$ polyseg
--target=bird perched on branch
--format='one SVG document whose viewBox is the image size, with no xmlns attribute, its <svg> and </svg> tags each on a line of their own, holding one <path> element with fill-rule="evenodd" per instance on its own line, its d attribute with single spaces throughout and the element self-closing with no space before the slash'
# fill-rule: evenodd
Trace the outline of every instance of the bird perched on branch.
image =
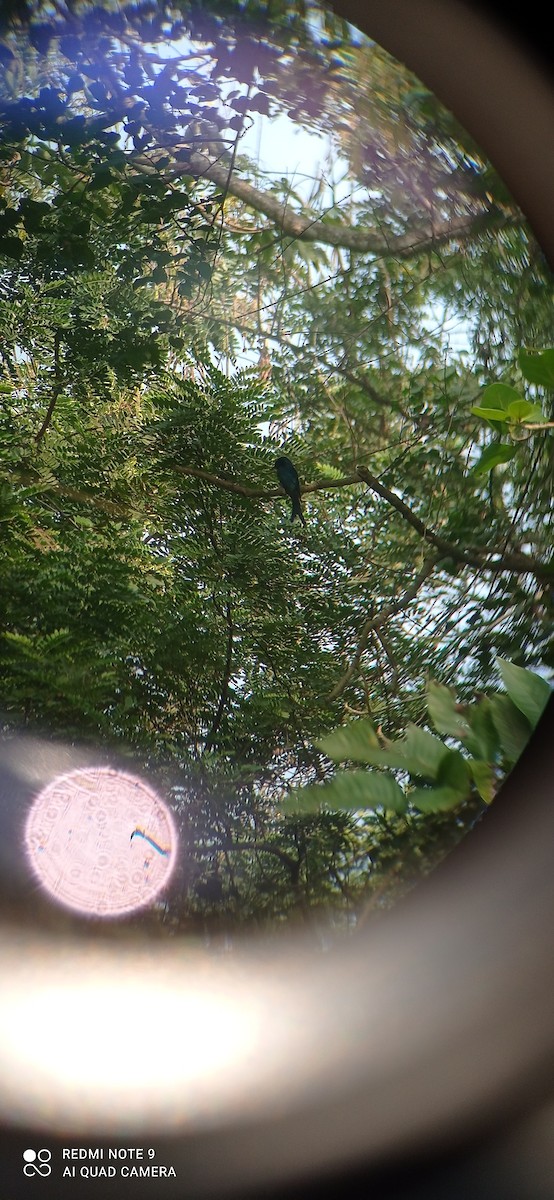
<svg viewBox="0 0 554 1200">
<path fill-rule="evenodd" d="M 291 522 L 298 516 L 304 526 L 306 523 L 301 509 L 300 498 L 301 493 L 299 477 L 295 468 L 289 458 L 282 456 L 277 459 L 275 463 L 275 467 L 280 484 L 292 501 Z"/>
</svg>

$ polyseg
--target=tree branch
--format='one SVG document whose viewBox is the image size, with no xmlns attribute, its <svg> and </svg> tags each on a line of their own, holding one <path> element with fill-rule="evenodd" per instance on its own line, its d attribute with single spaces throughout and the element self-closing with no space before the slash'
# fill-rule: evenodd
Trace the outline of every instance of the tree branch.
<svg viewBox="0 0 554 1200">
<path fill-rule="evenodd" d="M 296 240 L 319 243 L 371 254 L 381 257 L 407 258 L 436 249 L 454 239 L 465 239 L 493 226 L 497 228 L 516 222 L 516 217 L 489 208 L 478 213 L 469 213 L 454 219 L 438 221 L 430 228 L 409 231 L 391 238 L 381 232 L 367 227 L 329 224 L 322 218 L 308 218 L 295 212 L 278 198 L 257 188 L 234 173 L 230 175 L 227 167 L 202 153 L 192 153 L 186 169 L 195 175 L 209 179 L 256 211 L 264 214 L 286 235 Z"/>
<path fill-rule="evenodd" d="M 445 539 L 428 528 L 425 524 L 406 504 L 403 500 L 383 484 L 365 468 L 359 467 L 357 473 L 359 478 L 384 499 L 427 541 L 439 550 L 442 558 L 450 558 L 480 570 L 484 569 L 496 573 L 507 571 L 511 573 L 532 573 L 538 578 L 551 579 L 552 569 L 549 565 L 521 552 L 502 552 L 470 546 L 465 549 Z"/>
<path fill-rule="evenodd" d="M 440 552 L 440 558 L 449 558 L 479 570 L 485 570 L 492 573 L 532 574 L 538 579 L 552 581 L 553 566 L 522 552 L 501 552 L 484 548 L 469 546 L 464 549 L 435 533 L 413 512 L 406 503 L 366 469 L 360 466 L 356 471 L 337 479 L 325 479 L 315 482 L 302 484 L 302 495 L 355 485 L 363 482 L 390 504 L 417 533 Z M 283 498 L 286 494 L 283 489 L 254 487 L 221 477 L 202 468 L 184 466 L 171 463 L 171 468 L 175 473 L 201 479 L 216 487 L 248 498 L 263 499 Z M 44 487 L 44 492 L 49 491 L 75 502 L 95 507 L 118 519 L 129 514 L 129 508 L 78 489 L 48 482 Z M 15 473 L 27 483 L 36 484 L 40 482 L 33 474 L 18 469 Z"/>
<path fill-rule="evenodd" d="M 219 488 L 247 497 L 259 499 L 271 499 L 287 495 L 283 488 L 269 488 L 253 487 L 225 478 L 220 477 L 202 468 L 185 466 L 178 464 L 170 463 L 171 469 L 177 473 L 201 479 Z M 303 494 L 361 483 L 358 472 L 345 476 L 337 480 L 326 480 L 301 485 Z"/>
<path fill-rule="evenodd" d="M 146 174 L 156 174 L 165 179 L 174 179 L 183 175 L 207 179 L 254 210 L 267 216 L 283 234 L 296 240 L 319 243 L 383 257 L 408 258 L 435 250 L 453 240 L 465 240 L 491 228 L 498 229 L 521 223 L 521 218 L 515 213 L 507 213 L 494 208 L 464 214 L 452 219 L 437 220 L 434 224 L 390 237 L 375 228 L 328 223 L 321 217 L 307 217 L 294 211 L 286 202 L 256 187 L 230 170 L 229 165 L 213 159 L 199 151 L 194 151 L 186 163 L 178 162 L 160 171 L 154 159 L 141 155 L 132 160 L 134 168 Z"/>
</svg>

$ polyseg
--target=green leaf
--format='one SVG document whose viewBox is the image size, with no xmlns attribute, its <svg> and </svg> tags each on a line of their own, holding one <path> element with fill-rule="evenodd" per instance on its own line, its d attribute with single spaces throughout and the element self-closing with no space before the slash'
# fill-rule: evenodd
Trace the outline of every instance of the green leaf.
<svg viewBox="0 0 554 1200">
<path fill-rule="evenodd" d="M 44 217 L 52 211 L 50 205 L 45 202 L 39 202 L 28 199 L 21 202 L 19 209 L 22 215 L 24 226 L 27 232 L 34 233 L 39 228 Z"/>
<path fill-rule="evenodd" d="M 437 784 L 441 787 L 446 787 L 456 792 L 460 801 L 466 799 L 470 793 L 470 776 L 467 761 L 458 750 L 447 750 L 440 762 L 437 774 Z"/>
<path fill-rule="evenodd" d="M 92 177 L 88 184 L 88 191 L 100 190 L 110 185 L 114 178 L 110 167 L 102 163 L 100 166 L 96 168 Z"/>
<path fill-rule="evenodd" d="M 261 92 L 257 92 L 250 100 L 249 105 L 250 110 L 259 112 L 265 115 L 269 115 L 269 100 L 267 95 Z"/>
<path fill-rule="evenodd" d="M 200 260 L 197 264 L 196 270 L 198 275 L 205 281 L 210 281 L 212 277 L 213 270 L 212 265 L 208 262 L 204 260 Z"/>
<path fill-rule="evenodd" d="M 509 696 L 500 694 L 492 697 L 490 701 L 492 717 L 499 737 L 502 750 L 509 763 L 514 764 L 520 757 L 532 733 L 532 728 L 529 722 L 512 701 Z"/>
<path fill-rule="evenodd" d="M 19 260 L 22 256 L 24 251 L 24 244 L 20 238 L 13 236 L 7 236 L 0 239 L 0 257 L 3 256 Z"/>
<path fill-rule="evenodd" d="M 420 811 L 424 813 L 444 811 L 448 811 L 460 804 L 461 798 L 458 791 L 448 786 L 439 786 L 435 787 L 417 788 L 409 793 L 408 800 Z"/>
<path fill-rule="evenodd" d="M 507 410 L 493 409 L 480 406 L 475 406 L 471 408 L 471 413 L 487 421 L 506 422 L 507 414 Z"/>
<path fill-rule="evenodd" d="M 473 759 L 482 760 L 488 763 L 493 763 L 496 759 L 499 748 L 499 737 L 492 716 L 491 703 L 488 698 L 484 698 L 477 705 L 473 705 L 466 711 L 470 728 L 468 733 L 463 740 Z"/>
<path fill-rule="evenodd" d="M 489 473 L 497 465 L 507 462 L 513 458 L 517 451 L 517 447 L 513 446 L 509 446 L 501 443 L 495 443 L 487 447 L 483 452 L 479 460 L 471 469 L 471 473 L 477 475 Z"/>
<path fill-rule="evenodd" d="M 482 799 L 487 803 L 491 803 L 495 794 L 495 786 L 494 773 L 490 763 L 476 759 L 469 759 L 468 766 L 477 789 Z"/>
<path fill-rule="evenodd" d="M 529 404 L 529 410 L 524 418 L 527 423 L 546 422 L 548 419 L 540 405 L 536 404 Z"/>
<path fill-rule="evenodd" d="M 442 742 L 433 735 L 413 724 L 408 726 L 404 737 L 382 748 L 379 743 L 373 726 L 369 720 L 362 719 L 341 727 L 315 743 L 326 754 L 336 762 L 352 761 L 404 770 L 416 776 L 435 780 L 440 760 L 444 753 L 445 748 Z"/>
<path fill-rule="evenodd" d="M 285 812 L 298 811 L 312 811 L 323 803 L 328 809 L 353 811 L 367 809 L 381 808 L 398 813 L 405 812 L 407 805 L 406 797 L 402 789 L 392 777 L 379 772 L 360 770 L 340 771 L 329 783 L 301 789 L 289 795 L 283 806 Z"/>
<path fill-rule="evenodd" d="M 369 719 L 362 718 L 339 727 L 323 738 L 315 741 L 315 745 L 335 762 L 353 761 L 358 762 L 373 762 L 373 758 L 368 756 L 374 750 L 379 750 L 379 742 L 372 723 Z"/>
<path fill-rule="evenodd" d="M 534 406 L 529 401 L 522 399 L 514 401 L 508 406 L 507 413 L 508 419 L 511 421 L 521 421 L 528 420 L 530 414 L 533 410 Z"/>
<path fill-rule="evenodd" d="M 463 740 L 469 731 L 468 721 L 457 710 L 457 704 L 455 695 L 449 688 L 432 680 L 427 687 L 427 706 L 430 717 L 437 732 L 447 736 L 451 736 Z"/>
<path fill-rule="evenodd" d="M 21 212 L 13 208 L 5 208 L 0 215 L 0 236 L 3 237 L 17 227 L 21 218 Z"/>
<path fill-rule="evenodd" d="M 551 689 L 547 682 L 541 677 L 504 659 L 498 658 L 497 662 L 505 689 L 512 701 L 528 720 L 534 730 L 550 697 Z"/>
<path fill-rule="evenodd" d="M 518 354 L 518 362 L 524 378 L 529 382 L 550 389 L 554 389 L 554 348 L 549 348 L 539 353 L 527 351 L 521 348 Z"/>
<path fill-rule="evenodd" d="M 280 806 L 284 814 L 289 815 L 301 812 L 308 813 L 319 812 L 324 801 L 324 794 L 326 790 L 326 785 L 314 785 L 308 787 L 290 790 L 290 792 L 281 803 Z"/>
<path fill-rule="evenodd" d="M 514 388 L 508 385 L 501 383 L 493 383 L 485 388 L 481 396 L 481 402 L 484 408 L 492 410 L 507 410 L 511 403 L 521 399 L 520 393 Z M 494 419 L 503 419 L 500 415 Z"/>
<path fill-rule="evenodd" d="M 417 726 L 410 724 L 407 728 L 405 736 L 399 744 L 403 746 L 405 767 L 411 775 L 431 780 L 436 780 L 438 775 L 440 763 L 445 753 L 444 743 L 433 735 Z"/>
</svg>

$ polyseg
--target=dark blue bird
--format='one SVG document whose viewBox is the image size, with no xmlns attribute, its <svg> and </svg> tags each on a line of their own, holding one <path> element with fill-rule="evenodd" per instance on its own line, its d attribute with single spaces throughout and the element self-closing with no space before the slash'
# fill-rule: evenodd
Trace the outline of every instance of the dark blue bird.
<svg viewBox="0 0 554 1200">
<path fill-rule="evenodd" d="M 302 511 L 300 501 L 300 497 L 301 493 L 298 473 L 289 458 L 282 456 L 277 459 L 275 463 L 275 467 L 280 484 L 292 501 L 291 523 L 294 521 L 295 517 L 299 517 L 304 526 L 306 523 Z"/>
</svg>

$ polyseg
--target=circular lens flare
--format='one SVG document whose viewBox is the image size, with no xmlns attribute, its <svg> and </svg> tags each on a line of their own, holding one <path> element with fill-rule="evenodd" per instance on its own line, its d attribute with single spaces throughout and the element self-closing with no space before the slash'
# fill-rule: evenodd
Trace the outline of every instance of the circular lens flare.
<svg viewBox="0 0 554 1200">
<path fill-rule="evenodd" d="M 151 903 L 168 881 L 174 865 L 177 837 L 170 811 L 154 792 L 139 779 L 110 768 L 87 768 L 57 777 L 36 797 L 27 819 L 25 841 L 33 870 L 48 892 L 60 903 L 86 914 L 107 917 L 128 913 Z"/>
</svg>

